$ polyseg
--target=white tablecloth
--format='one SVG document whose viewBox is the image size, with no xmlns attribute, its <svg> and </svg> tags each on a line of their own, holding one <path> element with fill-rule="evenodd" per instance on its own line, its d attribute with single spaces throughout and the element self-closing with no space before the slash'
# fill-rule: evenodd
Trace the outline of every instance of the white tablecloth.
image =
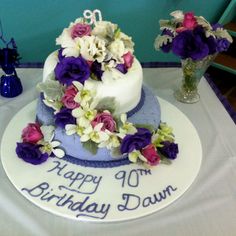
<svg viewBox="0 0 236 236">
<path fill-rule="evenodd" d="M 204 78 L 200 81 L 199 89 L 201 98 L 200 102 L 190 105 L 180 103 L 175 100 L 173 96 L 173 91 L 181 76 L 180 68 L 152 68 L 144 70 L 144 83 L 153 89 L 158 96 L 168 101 L 180 109 L 191 121 L 198 131 L 201 141 L 203 149 L 203 158 L 200 172 L 194 183 L 184 195 L 171 205 L 164 209 L 151 215 L 135 220 L 116 223 L 88 223 L 70 220 L 52 214 L 42 210 L 25 199 L 13 186 L 8 179 L 1 164 L 0 167 L 0 236 L 29 235 L 37 236 L 58 235 L 97 235 L 146 235 L 189 235 L 193 236 L 208 235 L 220 236 L 225 235 L 236 235 L 236 127 L 228 114 Z M 24 88 L 24 93 L 15 98 L 9 99 L 0 97 L 0 140 L 9 121 L 15 114 L 19 110 L 38 96 L 35 86 L 42 78 L 42 69 L 18 69 L 18 74 L 22 81 Z"/>
</svg>

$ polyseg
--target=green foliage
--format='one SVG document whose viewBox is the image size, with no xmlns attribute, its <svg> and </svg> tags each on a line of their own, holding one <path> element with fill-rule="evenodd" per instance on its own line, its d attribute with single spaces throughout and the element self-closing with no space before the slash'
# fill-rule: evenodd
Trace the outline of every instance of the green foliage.
<svg viewBox="0 0 236 236">
<path fill-rule="evenodd" d="M 82 143 L 83 147 L 84 148 L 94 155 L 96 155 L 98 148 L 97 144 L 90 140 L 86 142 L 84 142 Z"/>
</svg>

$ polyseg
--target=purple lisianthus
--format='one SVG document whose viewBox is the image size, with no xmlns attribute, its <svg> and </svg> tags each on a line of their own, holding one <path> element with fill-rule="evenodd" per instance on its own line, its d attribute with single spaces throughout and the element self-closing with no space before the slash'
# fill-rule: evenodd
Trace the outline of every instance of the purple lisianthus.
<svg viewBox="0 0 236 236">
<path fill-rule="evenodd" d="M 191 30 L 186 30 L 178 34 L 173 40 L 172 45 L 172 52 L 179 56 L 183 59 L 190 58 L 194 60 L 200 60 L 209 55 L 209 48 L 202 33 L 203 31 L 202 27 L 198 25 L 193 31 Z"/>
<path fill-rule="evenodd" d="M 127 69 L 125 65 L 126 64 L 117 64 L 116 67 L 116 69 L 120 71 L 121 73 L 126 74 L 127 73 Z"/>
<path fill-rule="evenodd" d="M 168 42 L 167 44 L 163 44 L 161 47 L 161 50 L 166 53 L 170 52 L 170 51 L 172 47 L 172 43 Z M 174 37 L 173 33 L 169 30 L 168 29 L 164 29 L 162 32 L 162 35 L 167 35 L 173 37 Z"/>
<path fill-rule="evenodd" d="M 68 86 L 72 84 L 73 81 L 77 81 L 83 84 L 89 78 L 90 74 L 90 69 L 88 64 L 85 59 L 84 60 L 81 56 L 76 58 L 74 57 L 69 57 L 61 58 L 61 59 L 57 64 L 55 70 L 55 74 L 56 78 L 60 83 L 65 84 Z"/>
<path fill-rule="evenodd" d="M 104 71 L 101 69 L 101 63 L 100 63 L 95 60 L 92 64 L 90 70 L 91 68 L 91 73 L 93 73 L 99 81 L 100 79 L 101 81 L 101 78 L 103 74 Z"/>
<path fill-rule="evenodd" d="M 63 48 L 60 48 L 58 51 L 58 57 L 59 61 L 63 60 L 65 57 L 64 55 L 63 57 L 62 51 L 63 53 Z"/>
<path fill-rule="evenodd" d="M 167 141 L 165 141 L 161 143 L 164 146 L 160 148 L 159 147 L 159 151 L 162 152 L 160 153 L 169 159 L 174 159 L 176 158 L 179 151 L 178 149 L 178 145 L 175 143 Z"/>
<path fill-rule="evenodd" d="M 55 114 L 55 124 L 60 127 L 64 129 L 67 124 L 74 124 L 76 123 L 76 119 L 72 116 L 71 111 L 70 109 L 66 108 L 62 108 L 59 112 Z"/>
<path fill-rule="evenodd" d="M 136 133 L 131 135 L 131 134 L 126 135 L 122 141 L 121 144 L 120 150 L 122 154 L 131 152 L 134 150 L 140 150 L 145 147 L 149 144 L 151 143 L 151 133 L 148 129 L 144 128 L 137 128 L 137 132 Z"/>
<path fill-rule="evenodd" d="M 36 145 L 31 143 L 17 143 L 16 152 L 19 158 L 23 159 L 25 161 L 34 165 L 37 165 L 42 163 L 46 161 L 48 158 L 49 157 L 47 153 L 42 153 L 39 148 L 40 148 L 40 145 Z"/>
<path fill-rule="evenodd" d="M 213 30 L 214 31 L 218 29 L 219 28 L 223 28 L 223 26 L 221 24 L 217 23 L 211 25 Z"/>
<path fill-rule="evenodd" d="M 218 52 L 226 51 L 229 47 L 230 46 L 230 42 L 226 39 L 222 38 L 218 39 L 217 40 L 217 44 L 216 48 Z"/>
</svg>

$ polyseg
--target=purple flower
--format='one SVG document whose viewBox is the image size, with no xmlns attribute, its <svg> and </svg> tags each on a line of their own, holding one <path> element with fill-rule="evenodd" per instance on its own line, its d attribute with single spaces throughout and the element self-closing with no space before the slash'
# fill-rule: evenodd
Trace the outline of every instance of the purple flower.
<svg viewBox="0 0 236 236">
<path fill-rule="evenodd" d="M 169 43 L 168 41 L 168 43 L 164 45 L 164 44 L 161 46 L 161 50 L 166 53 L 170 52 L 172 45 L 172 43 Z M 161 35 L 168 35 L 169 36 L 174 37 L 173 33 L 169 30 L 167 29 L 165 29 L 163 30 Z"/>
<path fill-rule="evenodd" d="M 41 153 L 40 149 L 40 145 L 36 145 L 31 143 L 17 143 L 16 152 L 19 158 L 23 159 L 25 161 L 34 165 L 37 165 L 42 163 L 45 162 L 48 158 L 49 157 L 47 153 Z"/>
<path fill-rule="evenodd" d="M 104 71 L 102 71 L 101 67 L 101 63 L 100 63 L 95 60 L 92 64 L 90 70 L 91 68 L 91 73 L 93 73 L 99 81 L 100 79 L 101 81 L 101 77 L 102 77 Z"/>
<path fill-rule="evenodd" d="M 151 143 L 151 133 L 148 129 L 144 128 L 138 128 L 136 133 L 132 135 L 130 134 L 126 135 L 122 141 L 121 144 L 120 150 L 122 154 L 131 152 L 134 150 L 140 150 L 145 147 L 149 144 Z"/>
<path fill-rule="evenodd" d="M 72 84 L 73 81 L 77 81 L 83 84 L 84 84 L 85 80 L 87 80 L 89 78 L 90 74 L 90 69 L 88 64 L 81 56 L 76 58 L 74 57 L 66 57 L 61 59 L 57 64 L 55 70 L 55 74 L 56 78 L 60 83 L 65 84 L 68 86 Z"/>
<path fill-rule="evenodd" d="M 121 73 L 126 74 L 127 73 L 127 69 L 125 65 L 126 64 L 117 64 L 116 69 L 120 71 Z"/>
<path fill-rule="evenodd" d="M 173 40 L 172 45 L 172 52 L 179 56 L 183 59 L 190 58 L 194 60 L 200 60 L 209 55 L 209 48 L 207 43 L 204 41 L 206 41 L 204 33 L 202 27 L 198 26 L 193 31 L 191 30 L 186 30 L 178 34 Z"/>
<path fill-rule="evenodd" d="M 60 62 L 62 60 L 66 57 L 62 55 L 62 53 L 64 49 L 62 48 L 61 47 L 58 51 L 58 58 Z"/>
<path fill-rule="evenodd" d="M 62 108 L 59 112 L 55 114 L 55 124 L 60 127 L 64 129 L 67 124 L 74 124 L 76 123 L 76 119 L 72 116 L 71 111 L 70 109 L 66 108 Z"/>
<path fill-rule="evenodd" d="M 162 152 L 160 153 L 169 159 L 174 159 L 176 158 L 179 151 L 178 149 L 178 145 L 175 143 L 167 141 L 165 141 L 161 143 L 164 146 L 160 148 L 159 147 L 159 151 Z"/>
<path fill-rule="evenodd" d="M 230 46 L 230 42 L 226 39 L 222 38 L 217 40 L 217 44 L 216 48 L 218 52 L 226 51 L 229 47 Z"/>
<path fill-rule="evenodd" d="M 222 24 L 216 23 L 211 25 L 214 32 L 217 28 L 223 28 L 223 26 L 221 25 Z"/>
</svg>

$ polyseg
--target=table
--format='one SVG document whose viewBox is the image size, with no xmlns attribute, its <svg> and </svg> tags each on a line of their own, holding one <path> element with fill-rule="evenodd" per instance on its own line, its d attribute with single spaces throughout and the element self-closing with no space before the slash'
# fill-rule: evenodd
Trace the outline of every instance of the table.
<svg viewBox="0 0 236 236">
<path fill-rule="evenodd" d="M 174 203 L 168 207 L 156 213 L 140 219 L 130 221 L 115 223 L 89 223 L 74 221 L 56 216 L 40 209 L 36 206 L 32 204 L 19 193 L 13 186 L 8 179 L 0 163 L 0 235 L 4 236 L 25 235 L 43 236 L 60 235 L 90 235 L 120 235 L 173 235 L 177 236 L 189 235 L 193 236 L 208 235 L 236 235 L 236 229 L 236 127 L 233 121 L 207 82 L 204 77 L 199 84 L 199 88 L 201 100 L 198 103 L 189 105 L 180 103 L 173 98 L 173 91 L 182 77 L 180 68 L 144 68 L 144 83 L 152 89 L 156 95 L 168 101 L 180 109 L 191 121 L 197 130 L 201 139 L 203 150 L 203 158 L 200 172 L 196 180 L 186 193 Z M 18 69 L 18 75 L 22 80 L 24 91 L 20 96 L 10 99 L 0 97 L 0 140 L 9 121 L 15 114 L 18 110 L 39 96 L 34 86 L 42 80 L 42 69 Z"/>
</svg>

